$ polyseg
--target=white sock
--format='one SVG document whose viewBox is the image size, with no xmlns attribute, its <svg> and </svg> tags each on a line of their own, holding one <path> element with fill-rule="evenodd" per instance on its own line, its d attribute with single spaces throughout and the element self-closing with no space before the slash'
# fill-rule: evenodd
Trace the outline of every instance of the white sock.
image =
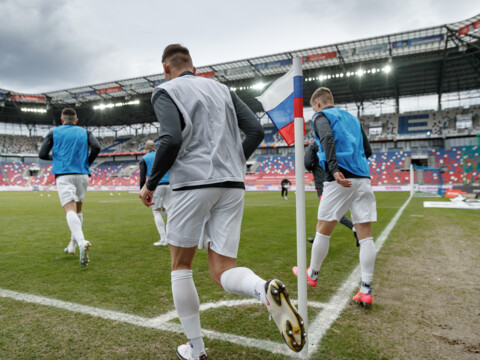
<svg viewBox="0 0 480 360">
<path fill-rule="evenodd" d="M 193 279 L 192 270 L 176 270 L 171 272 L 172 293 L 175 307 L 177 311 L 179 318 L 185 333 L 192 347 L 192 357 L 199 357 L 202 352 L 205 353 L 205 347 L 201 338 L 201 331 L 199 311 L 199 306 L 200 304 L 198 294 Z"/>
<path fill-rule="evenodd" d="M 77 245 L 76 246 L 76 242 L 73 236 L 73 234 L 71 234 L 71 237 L 68 247 L 73 248 L 75 249 Z"/>
<path fill-rule="evenodd" d="M 70 242 L 68 246 L 71 247 L 76 248 L 77 245 L 73 235 L 73 233 L 71 233 L 71 238 Z M 83 213 L 77 213 L 78 218 L 79 218 L 83 228 Z"/>
<path fill-rule="evenodd" d="M 154 210 L 153 212 L 155 224 L 159 233 L 160 237 L 160 239 L 165 241 L 167 240 L 166 235 L 165 228 L 165 224 L 161 211 L 156 211 Z"/>
<path fill-rule="evenodd" d="M 193 358 L 199 358 L 201 354 L 206 354 L 205 347 L 205 345 L 202 337 L 198 337 L 200 338 L 190 339 L 189 342 L 192 350 L 192 354 L 191 352 Z"/>
<path fill-rule="evenodd" d="M 78 246 L 81 246 L 85 240 L 84 235 L 82 229 L 82 224 L 76 212 L 74 211 L 69 211 L 66 215 L 67 222 L 73 236 Z"/>
<path fill-rule="evenodd" d="M 328 253 L 329 247 L 330 236 L 327 236 L 317 232 L 314 241 L 312 248 L 311 257 L 311 261 L 309 271 L 309 277 L 313 280 L 318 280 L 318 272 L 320 269 L 322 264 Z"/>
<path fill-rule="evenodd" d="M 360 247 L 360 254 L 359 254 L 361 270 L 362 284 L 360 291 L 367 294 L 370 289 L 369 287 L 363 285 L 363 283 L 368 286 L 371 284 L 373 277 L 374 267 L 376 256 L 376 251 L 372 236 L 368 238 L 359 241 Z"/>
<path fill-rule="evenodd" d="M 252 297 L 256 298 L 264 304 L 266 305 L 266 298 L 265 287 L 266 281 L 255 274 L 251 269 L 243 267 L 236 267 L 223 272 L 220 279 L 223 289 L 230 294 Z"/>
</svg>

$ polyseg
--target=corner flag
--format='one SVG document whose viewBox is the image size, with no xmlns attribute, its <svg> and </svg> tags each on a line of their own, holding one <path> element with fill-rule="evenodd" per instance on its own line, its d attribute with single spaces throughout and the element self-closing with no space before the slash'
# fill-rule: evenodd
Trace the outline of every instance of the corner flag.
<svg viewBox="0 0 480 360">
<path fill-rule="evenodd" d="M 283 76 L 274 82 L 262 95 L 256 98 L 262 103 L 264 109 L 288 145 L 295 143 L 295 170 L 296 220 L 297 240 L 298 294 L 298 309 L 300 314 L 303 318 L 306 328 L 308 328 L 306 261 L 306 229 L 305 212 L 304 147 L 305 123 L 303 117 L 303 94 L 302 61 L 301 57 L 294 57 L 292 68 Z M 308 359 L 308 340 L 300 354 L 301 358 Z"/>
<path fill-rule="evenodd" d="M 287 144 L 290 145 L 295 142 L 294 129 L 294 118 L 303 118 L 303 94 L 302 63 L 300 58 L 296 58 L 301 61 L 294 61 L 292 67 L 285 75 L 278 79 L 261 95 L 255 98 L 262 104 L 265 111 Z M 305 128 L 303 134 L 305 136 Z"/>
</svg>

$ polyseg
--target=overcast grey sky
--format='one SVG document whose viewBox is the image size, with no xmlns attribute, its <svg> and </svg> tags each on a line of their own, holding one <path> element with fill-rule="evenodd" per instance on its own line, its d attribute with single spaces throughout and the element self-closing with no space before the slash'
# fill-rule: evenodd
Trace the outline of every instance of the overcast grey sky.
<svg viewBox="0 0 480 360">
<path fill-rule="evenodd" d="M 161 73 L 161 54 L 166 45 L 179 42 L 189 48 L 196 66 L 200 66 L 341 42 L 455 22 L 466 19 L 480 13 L 480 1 L 476 0 L 307 0 L 196 0 L 171 1 L 153 0 L 0 0 L 0 88 L 27 93 L 37 93 Z"/>
</svg>

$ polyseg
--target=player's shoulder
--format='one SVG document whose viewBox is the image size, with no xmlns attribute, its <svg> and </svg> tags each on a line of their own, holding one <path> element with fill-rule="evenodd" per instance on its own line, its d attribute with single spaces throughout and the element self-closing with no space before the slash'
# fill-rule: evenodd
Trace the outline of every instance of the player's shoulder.
<svg viewBox="0 0 480 360">
<path fill-rule="evenodd" d="M 52 137 L 55 129 L 56 128 L 52 129 L 46 134 L 45 138 L 49 138 Z"/>
</svg>

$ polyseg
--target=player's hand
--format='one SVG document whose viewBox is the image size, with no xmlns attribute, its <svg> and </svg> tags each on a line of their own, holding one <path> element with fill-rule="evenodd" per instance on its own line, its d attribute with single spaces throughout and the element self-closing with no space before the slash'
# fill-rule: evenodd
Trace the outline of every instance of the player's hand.
<svg viewBox="0 0 480 360">
<path fill-rule="evenodd" d="M 344 187 L 350 187 L 352 186 L 352 182 L 344 177 L 343 173 L 342 173 L 338 171 L 338 172 L 333 173 L 334 179 L 335 177 L 336 182 Z"/>
<path fill-rule="evenodd" d="M 146 184 L 145 184 L 142 188 L 139 194 L 139 198 L 141 199 L 145 206 L 149 207 L 153 205 L 152 198 L 153 198 L 153 194 L 154 192 L 147 189 Z"/>
</svg>

